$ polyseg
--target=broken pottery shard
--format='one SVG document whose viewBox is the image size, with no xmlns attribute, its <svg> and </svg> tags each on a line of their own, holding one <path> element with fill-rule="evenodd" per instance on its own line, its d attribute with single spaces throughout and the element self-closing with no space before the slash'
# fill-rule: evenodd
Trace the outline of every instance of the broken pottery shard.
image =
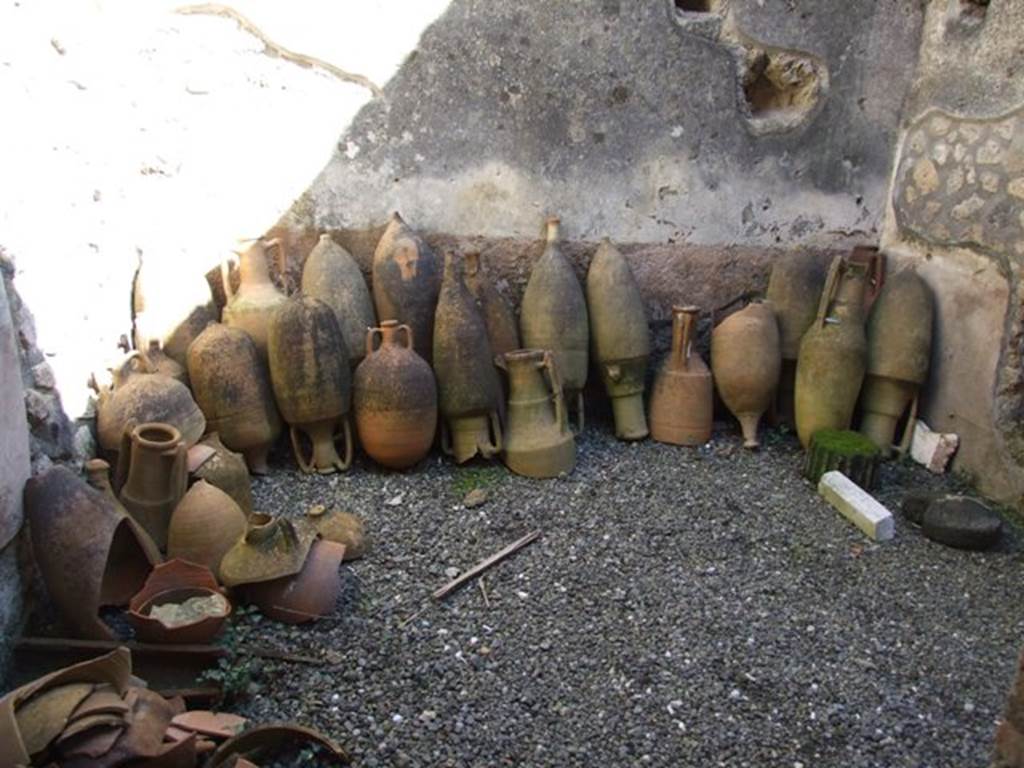
<svg viewBox="0 0 1024 768">
<path fill-rule="evenodd" d="M 932 431 L 923 421 L 919 420 L 915 423 L 911 447 L 911 457 L 917 462 L 933 473 L 940 474 L 945 472 L 951 459 L 956 452 L 959 444 L 959 436 L 952 433 L 940 433 Z"/>
<path fill-rule="evenodd" d="M 230 713 L 219 713 L 203 710 L 195 710 L 176 715 L 172 720 L 172 727 L 218 738 L 230 738 L 240 733 L 247 723 L 247 719 Z"/>
<path fill-rule="evenodd" d="M 849 520 L 875 541 L 881 541 L 893 538 L 894 532 L 894 523 L 891 513 L 869 494 L 840 472 L 834 470 L 824 474 L 818 486 L 819 494 Z"/>
</svg>

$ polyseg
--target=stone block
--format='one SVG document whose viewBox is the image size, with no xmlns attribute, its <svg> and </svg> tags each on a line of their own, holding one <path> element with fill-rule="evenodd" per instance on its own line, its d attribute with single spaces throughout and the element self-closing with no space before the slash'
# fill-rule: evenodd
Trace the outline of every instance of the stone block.
<svg viewBox="0 0 1024 768">
<path fill-rule="evenodd" d="M 959 445 L 959 436 L 951 433 L 941 433 L 931 430 L 923 421 L 919 420 L 915 424 L 911 446 L 911 456 L 915 461 L 934 473 L 941 474 L 945 472 Z"/>
<path fill-rule="evenodd" d="M 878 541 L 890 540 L 894 535 L 894 522 L 891 512 L 879 503 L 876 499 L 854 483 L 839 471 L 830 471 L 823 475 L 818 486 L 818 491 L 821 496 L 872 539 Z"/>
</svg>

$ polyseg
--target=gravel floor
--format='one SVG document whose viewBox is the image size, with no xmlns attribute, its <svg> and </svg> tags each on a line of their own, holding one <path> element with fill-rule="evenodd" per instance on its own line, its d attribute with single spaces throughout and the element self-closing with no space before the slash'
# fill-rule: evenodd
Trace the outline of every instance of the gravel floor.
<svg viewBox="0 0 1024 768">
<path fill-rule="evenodd" d="M 736 434 L 723 425 L 710 445 L 697 451 L 647 442 L 631 445 L 616 442 L 606 425 L 596 425 L 579 443 L 578 467 L 566 480 L 530 481 L 483 462 L 462 469 L 433 456 L 412 473 L 385 473 L 359 462 L 347 475 L 304 477 L 286 464 L 254 487 L 260 509 L 299 513 L 312 503 L 336 504 L 365 516 L 373 547 L 366 559 L 343 567 L 345 589 L 337 617 L 303 627 L 285 627 L 249 613 L 235 629 L 246 640 L 324 659 L 321 666 L 263 662 L 254 666 L 250 691 L 233 708 L 256 719 L 296 719 L 318 727 L 345 743 L 362 766 L 629 765 L 676 766 L 984 766 L 1022 642 L 1024 562 L 1013 534 L 997 552 L 969 553 L 934 545 L 897 515 L 896 540 L 875 546 L 819 499 L 799 473 L 801 455 L 793 438 L 771 437 L 760 454 L 744 451 Z M 485 591 L 475 582 L 436 605 L 429 594 L 455 574 L 537 527 L 544 532 L 540 540 L 485 575 Z M 880 499 L 896 510 L 904 488 L 950 484 L 908 464 L 884 468 Z M 467 511 L 460 502 L 473 486 L 487 489 L 488 503 Z"/>
</svg>

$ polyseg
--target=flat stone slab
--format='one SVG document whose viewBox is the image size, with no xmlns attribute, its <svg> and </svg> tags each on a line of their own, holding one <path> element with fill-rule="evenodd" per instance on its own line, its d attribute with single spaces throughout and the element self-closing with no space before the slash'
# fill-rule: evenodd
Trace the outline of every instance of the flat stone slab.
<svg viewBox="0 0 1024 768">
<path fill-rule="evenodd" d="M 894 535 L 894 522 L 891 512 L 881 504 L 872 496 L 852 481 L 841 472 L 833 470 L 823 474 L 817 488 L 819 494 L 849 520 L 873 540 L 880 541 L 892 539 Z"/>
</svg>

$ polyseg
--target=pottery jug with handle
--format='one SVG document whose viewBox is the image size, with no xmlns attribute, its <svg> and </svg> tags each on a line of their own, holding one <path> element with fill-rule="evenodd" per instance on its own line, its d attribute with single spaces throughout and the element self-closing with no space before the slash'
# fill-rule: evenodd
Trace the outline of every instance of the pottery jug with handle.
<svg viewBox="0 0 1024 768">
<path fill-rule="evenodd" d="M 444 277 L 436 311 L 434 330 L 434 368 L 437 379 L 442 426 L 442 448 L 462 464 L 477 455 L 487 459 L 497 455 L 501 448 L 501 427 L 498 415 L 500 386 L 484 322 L 472 297 L 463 281 L 460 262 L 452 251 L 445 255 Z"/>
<path fill-rule="evenodd" d="M 583 290 L 575 272 L 560 248 L 560 219 L 551 216 L 546 223 L 546 239 L 544 251 L 533 267 L 521 304 L 520 327 L 522 342 L 526 348 L 551 350 L 560 375 L 566 402 L 577 410 L 577 429 L 582 431 L 584 422 L 583 391 L 588 375 L 589 333 L 588 311 Z"/>
<path fill-rule="evenodd" d="M 920 388 L 927 380 L 931 351 L 934 308 L 932 295 L 928 287 L 915 271 L 906 269 L 887 281 L 872 308 L 867 324 L 867 367 L 861 398 L 862 416 L 860 431 L 880 448 L 884 457 L 888 457 L 891 453 L 898 421 L 915 400 Z M 913 429 L 915 420 L 912 416 L 907 423 L 908 436 Z"/>
<path fill-rule="evenodd" d="M 145 423 L 126 430 L 119 455 L 118 472 L 120 501 L 129 514 L 135 519 L 161 549 L 166 549 L 170 516 L 186 492 L 187 481 L 186 446 L 179 431 L 169 424 Z"/>
<path fill-rule="evenodd" d="M 355 372 L 353 391 L 353 405 L 359 441 L 366 453 L 378 463 L 396 469 L 404 469 L 417 463 L 427 455 L 434 440 L 438 415 L 437 392 L 434 374 L 430 367 L 413 349 L 412 331 L 409 326 L 390 320 L 382 322 L 380 327 L 368 330 L 366 340 L 366 356 Z"/>
<path fill-rule="evenodd" d="M 648 359 L 650 351 L 649 331 L 643 301 L 629 264 L 606 236 L 602 241 L 589 267 L 586 284 L 592 354 L 612 403 L 616 437 L 625 440 L 640 440 L 649 434 L 643 399 Z"/>
<path fill-rule="evenodd" d="M 267 336 L 270 319 L 273 313 L 287 298 L 273 283 L 270 276 L 267 259 L 269 250 L 276 247 L 281 258 L 280 269 L 283 275 L 285 270 L 283 245 L 278 238 L 268 240 L 258 239 L 244 250 L 235 252 L 239 257 L 240 282 L 237 292 L 233 290 L 230 278 L 230 266 L 226 259 L 221 264 L 222 278 L 226 301 L 222 314 L 222 321 L 225 325 L 245 331 L 253 341 L 261 357 L 265 360 L 267 353 Z"/>
<path fill-rule="evenodd" d="M 745 447 L 755 449 L 759 447 L 758 426 L 763 413 L 770 408 L 777 388 L 781 367 L 778 324 L 769 303 L 755 300 L 743 309 L 729 316 L 713 329 L 711 339 L 711 362 L 714 381 L 723 402 L 741 424 Z"/>
<path fill-rule="evenodd" d="M 275 404 L 266 366 L 250 336 L 242 330 L 217 323 L 209 325 L 190 346 L 188 356 L 188 372 L 195 396 L 206 417 L 210 430 L 218 432 L 224 445 L 243 454 L 251 472 L 257 474 L 267 473 L 267 454 L 281 432 L 281 421 Z"/>
<path fill-rule="evenodd" d="M 308 256 L 303 267 L 301 290 L 303 294 L 323 301 L 334 313 L 343 337 L 350 367 L 355 368 L 363 358 L 364 354 L 366 330 L 377 325 L 373 302 L 362 272 L 350 253 L 332 239 L 329 234 L 323 233 Z"/>
<path fill-rule="evenodd" d="M 410 327 L 416 345 L 415 350 L 429 365 L 432 356 L 434 315 L 441 283 L 441 266 L 435 253 L 411 227 L 394 211 L 374 253 L 372 276 L 372 291 L 379 321 L 395 320 Z"/>
<path fill-rule="evenodd" d="M 805 334 L 801 343 L 795 382 L 795 418 L 798 437 L 806 449 L 815 433 L 820 429 L 849 430 L 865 371 L 867 351 L 867 342 L 864 330 L 864 295 L 869 273 L 868 264 L 850 262 L 838 255 L 833 261 L 822 294 L 816 318 Z"/>
<path fill-rule="evenodd" d="M 509 381 L 508 420 L 502 457 L 508 468 L 520 475 L 538 478 L 548 478 L 571 472 L 575 464 L 576 453 L 574 436 L 569 428 L 566 405 L 554 355 L 548 350 L 523 349 L 511 352 L 496 359 L 496 363 L 507 372 Z"/>
<path fill-rule="evenodd" d="M 348 415 L 351 397 L 351 374 L 343 337 L 334 313 L 325 303 L 311 296 L 288 299 L 272 315 L 268 331 L 268 356 L 271 381 L 279 411 L 288 424 L 293 452 L 302 471 L 325 474 L 348 469 L 354 452 Z M 344 453 L 340 456 L 334 442 L 343 438 Z M 311 445 L 308 455 L 305 446 L 306 441 Z"/>
<path fill-rule="evenodd" d="M 776 402 L 778 421 L 790 427 L 795 426 L 793 402 L 796 366 L 802 337 L 813 321 L 816 315 L 827 271 L 820 260 L 812 253 L 798 252 L 779 258 L 773 265 L 765 298 L 771 303 L 779 325 L 782 366 Z"/>
<path fill-rule="evenodd" d="M 693 346 L 699 309 L 694 306 L 676 307 L 672 309 L 673 329 L 671 350 L 658 371 L 653 385 L 650 402 L 650 428 L 652 438 L 660 442 L 691 446 L 703 445 L 711 438 L 713 410 L 713 385 L 711 372 Z"/>
</svg>

